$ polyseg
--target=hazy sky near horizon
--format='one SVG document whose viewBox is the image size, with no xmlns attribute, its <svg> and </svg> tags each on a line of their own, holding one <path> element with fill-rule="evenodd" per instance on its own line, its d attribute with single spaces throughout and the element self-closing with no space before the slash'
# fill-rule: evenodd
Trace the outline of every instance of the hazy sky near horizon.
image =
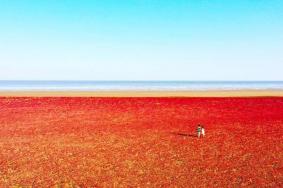
<svg viewBox="0 0 283 188">
<path fill-rule="evenodd" d="M 0 0 L 0 80 L 283 80 L 283 0 L 277 0 L 126 0 Z"/>
</svg>

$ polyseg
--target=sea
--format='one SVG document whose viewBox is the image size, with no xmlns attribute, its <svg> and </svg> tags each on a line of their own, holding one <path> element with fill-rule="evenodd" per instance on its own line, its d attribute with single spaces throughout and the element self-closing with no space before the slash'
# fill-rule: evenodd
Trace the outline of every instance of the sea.
<svg viewBox="0 0 283 188">
<path fill-rule="evenodd" d="M 66 91 L 113 91 L 122 90 L 145 91 L 163 91 L 171 90 L 169 91 L 204 90 L 283 90 L 283 81 L 7 81 L 2 80 L 0 83 L 0 91 Z"/>
</svg>

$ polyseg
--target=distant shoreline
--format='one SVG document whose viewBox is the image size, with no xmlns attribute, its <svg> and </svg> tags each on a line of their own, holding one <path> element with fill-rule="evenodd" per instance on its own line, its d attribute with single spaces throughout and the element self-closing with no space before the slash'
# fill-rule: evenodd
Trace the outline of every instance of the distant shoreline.
<svg viewBox="0 0 283 188">
<path fill-rule="evenodd" d="M 0 81 L 0 91 L 18 91 L 41 92 L 45 91 L 50 92 L 58 92 L 56 91 L 65 92 L 94 92 L 117 92 L 115 91 L 124 92 L 124 91 L 131 92 L 156 92 L 154 91 L 163 92 L 168 92 L 177 91 L 178 93 L 183 92 L 191 91 L 195 92 L 200 91 L 202 92 L 207 91 L 223 91 L 254 90 L 283 90 L 283 81 Z"/>
<path fill-rule="evenodd" d="M 148 91 L 132 90 L 122 90 L 100 91 L 88 91 L 66 90 L 39 90 L 33 91 L 35 90 L 6 91 L 2 90 L 4 91 L 0 91 L 0 96 L 3 97 L 283 97 L 283 90 L 185 90 L 181 91 L 179 90 L 175 91 L 169 90 L 152 90 Z"/>
</svg>

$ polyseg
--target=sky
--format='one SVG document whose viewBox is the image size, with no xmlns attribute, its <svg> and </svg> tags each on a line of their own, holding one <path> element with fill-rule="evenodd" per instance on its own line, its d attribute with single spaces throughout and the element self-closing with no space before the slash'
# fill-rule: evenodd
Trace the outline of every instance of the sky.
<svg viewBox="0 0 283 188">
<path fill-rule="evenodd" d="M 251 81 L 266 80 L 283 80 L 283 0 L 164 0 L 23 0 L 0 0 L 0 80 L 176 80 L 201 81 L 224 80 L 247 80 Z"/>
</svg>

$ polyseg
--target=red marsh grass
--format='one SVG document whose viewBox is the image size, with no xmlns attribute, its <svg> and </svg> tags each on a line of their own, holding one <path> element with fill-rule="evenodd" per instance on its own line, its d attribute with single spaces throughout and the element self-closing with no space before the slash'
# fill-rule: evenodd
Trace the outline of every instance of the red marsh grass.
<svg viewBox="0 0 283 188">
<path fill-rule="evenodd" d="M 18 186 L 27 187 L 136 187 L 189 187 L 193 186 L 202 187 L 236 187 L 240 186 L 263 187 L 282 187 L 283 177 L 283 97 L 233 98 L 118 98 L 80 97 L 76 98 L 52 97 L 41 98 L 31 97 L 1 97 L 0 105 L 0 187 Z M 205 138 L 199 140 L 195 135 L 195 130 L 198 123 L 204 124 L 207 134 Z"/>
</svg>

